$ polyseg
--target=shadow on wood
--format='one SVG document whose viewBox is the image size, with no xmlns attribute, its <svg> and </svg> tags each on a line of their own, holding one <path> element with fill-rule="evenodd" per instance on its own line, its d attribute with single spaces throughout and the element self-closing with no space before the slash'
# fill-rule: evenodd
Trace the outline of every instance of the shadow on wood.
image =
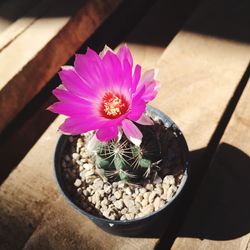
<svg viewBox="0 0 250 250">
<path fill-rule="evenodd" d="M 216 156 L 202 185 L 195 203 L 195 210 L 191 212 L 190 219 L 185 223 L 187 226 L 181 230 L 180 237 L 189 237 L 216 240 L 231 240 L 242 236 L 250 232 L 250 216 L 249 218 L 250 204 L 249 196 L 250 190 L 250 184 L 249 180 L 250 172 L 250 156 L 238 149 L 228 144 L 222 143 L 218 148 Z"/>
<path fill-rule="evenodd" d="M 183 198 L 178 206 L 178 209 L 173 213 L 173 217 L 168 227 L 156 248 L 157 249 L 170 249 L 173 241 L 175 237 L 189 237 L 202 239 L 219 240 L 231 240 L 245 235 L 250 232 L 250 219 L 249 215 L 250 207 L 250 200 L 248 199 L 250 191 L 250 184 L 249 180 L 250 172 L 250 156 L 238 149 L 228 144 L 222 143 L 218 148 L 217 153 L 200 188 L 196 197 L 194 205 L 190 208 L 186 205 L 190 197 L 190 193 L 193 189 L 193 186 L 197 180 L 194 178 L 197 169 L 206 163 L 197 161 L 197 159 L 201 159 L 201 155 L 205 153 L 204 149 L 197 150 L 190 153 L 191 163 L 190 181 Z M 183 223 L 185 219 L 185 227 L 180 230 L 179 226 Z M 189 214 L 188 219 L 184 218 L 187 213 Z M 175 232 L 179 229 L 179 233 Z"/>
<path fill-rule="evenodd" d="M 184 29 L 191 32 L 203 34 L 210 36 L 223 38 L 225 39 L 248 43 L 250 42 L 249 25 L 250 21 L 250 17 L 249 13 L 250 9 L 250 2 L 247 0 L 243 0 L 239 1 L 235 0 L 211 0 L 207 1 L 203 1 L 202 7 L 197 9 L 197 12 L 195 16 L 195 20 L 191 19 L 187 26 Z"/>
</svg>

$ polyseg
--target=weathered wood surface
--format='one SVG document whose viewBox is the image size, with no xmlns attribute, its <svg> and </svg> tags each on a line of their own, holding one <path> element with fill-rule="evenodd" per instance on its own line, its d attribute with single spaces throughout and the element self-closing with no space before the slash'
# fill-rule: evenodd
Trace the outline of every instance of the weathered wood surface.
<svg viewBox="0 0 250 250">
<path fill-rule="evenodd" d="M 0 222 L 0 249 L 22 249 L 25 245 L 25 249 L 99 249 L 103 245 L 110 249 L 140 249 L 143 241 L 133 240 L 128 242 L 123 238 L 112 237 L 103 232 L 98 229 L 89 221 L 81 216 L 69 207 L 61 197 L 58 192 L 52 174 L 52 162 L 55 145 L 58 137 L 57 129 L 63 118 L 59 118 L 45 133 L 42 137 L 16 169 L 9 177 L 1 187 L 0 192 Z M 144 62 L 152 62 L 146 64 L 148 69 L 155 66 L 156 56 L 155 47 L 149 47 L 142 51 L 143 47 L 137 50 L 135 46 L 132 46 L 137 62 L 144 65 Z M 155 11 L 153 7 L 152 12 L 139 23 L 135 30 L 139 30 L 148 22 Z M 146 249 L 152 249 L 156 241 L 148 240 L 144 245 Z M 72 225 L 66 225 L 67 219 L 70 218 L 82 218 Z M 52 229 L 54 226 L 71 230 L 53 230 L 53 233 L 47 231 Z M 157 48 L 157 53 L 164 51 L 164 48 Z M 89 236 L 83 228 L 88 228 Z M 18 196 L 15 190 L 21 189 Z M 40 241 L 42 236 L 48 239 Z M 91 239 L 95 239 L 96 243 L 92 243 Z M 57 214 L 60 209 L 64 211 Z M 47 225 L 51 220 L 52 224 Z M 51 214 L 46 213 L 51 210 Z M 78 243 L 78 248 L 74 245 Z M 34 165 L 31 167 L 32 161 Z M 19 178 L 19 181 L 14 181 Z M 15 242 L 12 241 L 15 237 Z M 75 240 L 76 237 L 79 241 Z"/>
<path fill-rule="evenodd" d="M 2 1 L 0 5 L 0 33 L 1 33 L 10 26 L 11 26 L 13 22 L 15 22 L 18 18 L 22 17 L 25 12 L 25 14 L 38 3 L 35 2 L 37 1 L 27 0 L 21 0 L 23 1 L 15 0 L 5 0 L 7 1 Z"/>
<path fill-rule="evenodd" d="M 168 47 L 163 56 L 164 70 L 160 72 L 159 78 L 161 82 L 166 82 L 166 88 L 164 84 L 164 91 L 161 90 L 159 97 L 155 102 L 158 107 L 164 107 L 164 111 L 172 117 L 184 132 L 190 149 L 191 167 L 190 184 L 188 187 L 188 195 L 178 217 L 182 217 L 182 214 L 186 212 L 187 205 L 191 200 L 196 190 L 200 180 L 203 176 L 213 153 L 216 140 L 215 135 L 220 135 L 221 121 L 229 101 L 234 98 L 236 87 L 239 83 L 248 65 L 250 58 L 250 45 L 244 41 L 238 42 L 237 32 L 245 32 L 245 36 L 250 36 L 249 29 L 245 26 L 241 26 L 243 20 L 249 20 L 248 10 L 245 4 L 241 6 L 241 2 L 235 3 L 234 7 L 227 5 L 227 1 L 222 0 L 220 1 L 204 1 L 196 11 L 189 21 Z M 170 247 L 177 231 L 172 234 L 172 228 L 168 228 L 164 237 L 161 241 L 160 247 Z M 220 36 L 230 26 L 231 34 L 235 34 L 235 40 L 224 38 Z M 204 30 L 215 30 L 218 36 L 213 36 L 199 33 L 204 25 Z M 173 228 L 177 223 L 178 219 L 171 224 Z M 238 12 L 239 8 L 242 10 L 240 14 Z M 222 9 L 216 9 L 219 5 Z M 198 30 L 196 34 L 194 30 Z"/>
<path fill-rule="evenodd" d="M 97 28 L 102 23 L 106 17 L 112 13 L 121 2 L 113 0 L 102 1 L 98 0 L 76 1 L 70 2 L 65 0 L 61 1 L 57 0 L 44 0 L 36 5 L 27 13 L 7 28 L 0 40 L 0 48 L 4 48 L 0 53 L 0 73 L 1 77 L 0 82 L 0 133 L 6 126 L 25 105 L 43 88 L 48 81 L 68 59 L 80 46 Z"/>
<path fill-rule="evenodd" d="M 56 189 L 51 170 L 54 147 L 57 139 L 56 132 L 61 120 L 56 120 L 41 138 L 17 168 L 3 184 L 0 191 L 0 216 L 1 222 L 0 243 L 7 249 L 15 249 L 23 247 L 27 249 L 95 249 L 139 249 L 153 249 L 159 240 L 152 238 L 142 239 L 134 239 L 111 236 L 101 231 L 92 223 L 78 214 L 67 205 Z M 164 52 L 156 65 L 160 70 L 159 79 L 163 85 L 159 95 L 153 104 L 171 116 L 182 129 L 187 139 L 191 151 L 206 147 L 218 123 L 223 112 L 246 68 L 249 60 L 249 45 L 202 35 L 181 31 Z M 151 60 L 149 52 L 145 58 L 147 63 Z M 132 49 L 137 58 L 136 45 Z M 139 58 L 143 47 L 140 47 Z M 144 65 L 143 60 L 137 59 Z M 202 162 L 202 154 L 199 159 Z M 14 244 L 13 238 L 17 239 Z M 152 67 L 156 63 L 152 62 Z"/>
<path fill-rule="evenodd" d="M 40 17 L 44 14 L 45 14 L 48 9 L 49 5 L 49 0 L 45 0 L 38 3 L 39 4 L 34 4 L 34 1 L 32 1 L 34 6 L 30 5 L 28 6 L 24 6 L 27 8 L 24 10 L 18 6 L 15 5 L 17 4 L 14 0 L 14 3 L 10 1 L 6 2 L 9 4 L 11 3 L 11 5 L 12 9 L 10 11 L 18 10 L 18 15 L 22 14 L 22 16 L 15 20 L 9 20 L 10 24 L 4 29 L 0 35 L 0 51 L 1 51 L 9 45 L 19 36 L 27 29 Z M 22 0 L 21 3 L 23 3 Z M 22 11 L 22 13 L 19 12 Z"/>
<path fill-rule="evenodd" d="M 198 194 L 190 210 L 190 212 L 174 244 L 172 249 L 185 250 L 199 249 L 218 250 L 245 250 L 250 249 L 250 216 L 249 218 L 250 204 L 249 196 L 250 190 L 250 184 L 249 180 L 250 172 L 250 101 L 250 81 L 249 81 L 239 102 L 221 141 L 208 172 L 202 184 Z"/>
</svg>

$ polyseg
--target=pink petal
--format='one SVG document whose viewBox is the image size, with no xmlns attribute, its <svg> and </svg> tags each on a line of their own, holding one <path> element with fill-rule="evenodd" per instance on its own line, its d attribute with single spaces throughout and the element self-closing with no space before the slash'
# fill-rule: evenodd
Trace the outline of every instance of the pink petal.
<svg viewBox="0 0 250 250">
<path fill-rule="evenodd" d="M 126 44 L 122 46 L 118 51 L 117 55 L 120 60 L 122 65 L 123 65 L 124 60 L 127 59 L 131 67 L 133 66 L 133 59 L 130 51 L 127 45 Z"/>
<path fill-rule="evenodd" d="M 138 123 L 144 125 L 153 125 L 154 123 L 151 118 L 144 114 L 142 114 L 140 118 L 137 120 L 136 119 L 136 123 Z"/>
<path fill-rule="evenodd" d="M 145 93 L 144 94 L 142 98 L 143 98 L 145 102 L 148 102 L 154 99 L 158 93 L 159 87 L 159 85 L 157 81 L 152 81 L 151 83 L 146 85 Z"/>
<path fill-rule="evenodd" d="M 137 87 L 137 85 L 140 79 L 141 75 L 141 67 L 140 65 L 136 65 L 134 72 L 132 84 L 132 88 L 131 92 L 134 93 Z"/>
<path fill-rule="evenodd" d="M 130 120 L 137 121 L 145 111 L 146 107 L 146 102 L 145 104 L 144 100 L 139 100 L 135 102 L 133 102 L 131 110 L 129 114 L 128 113 L 128 117 Z"/>
<path fill-rule="evenodd" d="M 87 84 L 93 88 L 99 87 L 106 88 L 105 84 L 107 83 L 107 75 L 104 69 L 102 61 L 98 54 L 94 51 L 89 48 L 88 47 L 86 54 L 76 54 L 75 59 L 74 65 L 76 70 L 81 77 L 82 78 L 87 82 Z"/>
<path fill-rule="evenodd" d="M 124 119 L 122 123 L 122 128 L 127 138 L 133 143 L 138 146 L 141 144 L 142 138 L 143 136 L 141 132 L 136 126 L 133 122 L 127 119 Z"/>
<path fill-rule="evenodd" d="M 113 54 L 114 52 L 111 48 L 106 45 L 105 45 L 103 49 L 99 54 L 100 58 L 103 58 L 107 52 L 107 51 L 111 51 Z"/>
<path fill-rule="evenodd" d="M 131 93 L 132 79 L 132 69 L 129 63 L 128 64 L 128 60 L 124 60 L 123 77 L 122 81 L 120 85 L 120 93 L 122 93 L 128 100 L 132 97 L 131 96 L 130 92 Z"/>
<path fill-rule="evenodd" d="M 95 91 L 91 88 L 86 83 L 77 73 L 73 67 L 68 66 L 66 67 L 62 67 L 62 69 L 59 73 L 59 75 L 62 81 L 64 87 L 73 94 L 87 99 L 94 98 L 92 99 L 97 100 L 97 92 Z"/>
<path fill-rule="evenodd" d="M 105 125 L 106 121 L 101 119 L 96 118 L 98 117 L 94 117 L 86 116 L 87 117 L 80 115 L 82 116 L 77 116 L 71 117 L 66 119 L 59 129 L 64 133 L 66 134 L 70 134 L 75 135 L 87 132 L 93 130 L 99 129 L 101 127 Z"/>
<path fill-rule="evenodd" d="M 108 141 L 117 137 L 118 135 L 118 127 L 114 126 L 109 126 L 111 127 L 100 128 L 96 133 L 96 137 L 101 141 Z"/>
<path fill-rule="evenodd" d="M 58 114 L 62 114 L 66 116 L 82 115 L 89 116 L 87 117 L 95 115 L 95 111 L 96 112 L 93 108 L 91 103 L 87 105 L 83 103 L 72 102 L 72 103 L 57 102 L 48 107 L 48 110 L 50 110 L 50 111 Z"/>
<path fill-rule="evenodd" d="M 145 72 L 141 78 L 137 88 L 138 89 L 142 88 L 142 86 L 145 86 L 145 94 L 144 92 L 143 99 L 146 101 L 144 102 L 148 102 L 154 99 L 157 94 L 159 89 L 159 85 L 157 81 L 154 79 L 156 75 L 156 70 L 149 70 Z"/>
<path fill-rule="evenodd" d="M 57 97 L 58 101 L 59 100 L 66 103 L 88 103 L 88 101 L 80 97 L 73 94 L 67 90 L 63 88 L 63 85 L 59 85 L 59 87 L 58 87 L 51 92 Z"/>
<path fill-rule="evenodd" d="M 107 77 L 108 79 L 106 83 L 109 89 L 119 93 L 120 87 L 120 85 L 123 81 L 123 74 L 121 65 L 120 61 L 116 55 L 110 51 L 107 51 L 107 52 L 103 58 L 103 63 L 104 69 L 107 75 Z"/>
<path fill-rule="evenodd" d="M 157 71 L 155 69 L 151 69 L 147 71 L 142 75 L 141 81 L 140 81 L 141 83 L 150 82 L 154 80 L 157 74 Z"/>
<path fill-rule="evenodd" d="M 128 113 L 128 118 L 134 121 L 137 121 L 141 116 L 144 112 L 146 108 L 146 103 L 142 98 L 144 94 L 145 90 L 145 86 L 141 86 L 143 87 L 137 92 L 133 98 L 131 105 L 131 110 L 129 114 Z"/>
</svg>

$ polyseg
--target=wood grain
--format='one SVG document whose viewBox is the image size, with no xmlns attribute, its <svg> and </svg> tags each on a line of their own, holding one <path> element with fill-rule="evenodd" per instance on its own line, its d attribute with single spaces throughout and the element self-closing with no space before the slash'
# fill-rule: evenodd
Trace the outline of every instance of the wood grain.
<svg viewBox="0 0 250 250">
<path fill-rule="evenodd" d="M 227 8 L 228 4 L 224 0 L 213 2 L 204 0 L 200 5 L 182 31 L 175 38 L 167 49 L 162 57 L 164 70 L 160 70 L 159 78 L 163 84 L 159 97 L 154 103 L 172 117 L 182 130 L 187 140 L 190 150 L 191 169 L 189 185 L 187 189 L 187 194 L 178 214 L 174 217 L 171 225 L 167 230 L 159 245 L 163 249 L 170 248 L 174 240 L 183 220 L 188 207 L 211 160 L 216 145 L 210 143 L 214 139 L 219 127 L 225 111 L 231 99 L 233 99 L 238 85 L 248 65 L 250 58 L 250 45 L 242 41 L 234 40 L 199 32 L 204 27 L 216 30 L 222 34 L 223 27 L 227 29 L 228 24 L 234 23 L 231 27 L 232 35 L 238 29 L 242 29 L 241 23 L 242 19 L 250 19 L 246 9 L 242 9 L 241 16 L 233 15 L 228 14 L 241 8 L 241 3 L 235 4 L 234 8 Z M 217 8 L 218 5 L 225 8 L 220 12 Z M 246 36 L 250 35 L 249 29 L 245 29 Z M 219 25 L 220 29 L 216 29 Z"/>
<path fill-rule="evenodd" d="M 172 249 L 188 249 L 235 250 L 243 250 L 250 249 L 250 221 L 249 217 L 250 205 L 249 197 L 250 189 L 249 177 L 250 171 L 249 167 L 250 163 L 250 102 L 249 98 L 250 94 L 250 80 L 239 102 L 227 128 L 221 140 L 216 154 L 194 202 L 187 218 L 178 237 L 175 242 Z"/>
<path fill-rule="evenodd" d="M 34 7 L 37 3 L 36 1 L 28 0 L 21 0 L 23 1 L 15 0 L 6 0 L 8 1 L 4 1 L 0 6 L 0 33 L 1 33 L 10 26 L 14 22 L 18 19 L 25 15 L 30 9 Z"/>
<path fill-rule="evenodd" d="M 5 48 L 8 46 L 30 26 L 43 14 L 45 13 L 48 8 L 49 4 L 49 0 L 45 0 L 38 3 L 29 10 L 24 13 L 21 17 L 11 23 L 0 35 L 0 52 Z M 15 8 L 18 9 L 18 6 Z"/>
<path fill-rule="evenodd" d="M 1 222 L 0 231 L 0 249 L 21 249 L 19 248 L 31 249 L 100 249 L 101 246 L 108 249 L 139 249 L 142 245 L 147 249 L 152 249 L 155 244 L 156 240 L 140 240 L 136 239 L 127 241 L 127 238 L 116 237 L 108 235 L 99 229 L 87 219 L 81 216 L 68 206 L 59 194 L 57 190 L 51 168 L 54 150 L 56 142 L 59 136 L 57 129 L 62 121 L 62 117 L 59 117 L 48 129 L 15 170 L 11 174 L 1 187 L 0 194 L 0 218 Z M 132 46 L 133 52 L 135 56 L 135 61 L 143 65 L 147 63 L 147 69 L 154 67 L 157 59 L 154 47 L 140 47 Z M 71 225 L 69 218 L 73 217 L 77 221 Z M 164 48 L 157 48 L 157 54 L 164 51 Z M 22 189 L 20 196 L 14 191 L 18 189 Z M 142 24 L 139 24 L 134 30 L 140 30 Z M 55 227 L 65 228 L 65 230 L 54 230 Z M 11 240 L 15 238 L 18 244 Z M 144 22 L 149 19 L 146 15 Z M 112 240 L 107 240 L 107 237 L 112 238 Z M 80 243 L 77 244 L 76 237 Z M 89 230 L 82 230 L 87 227 Z M 50 230 L 55 232 L 51 234 Z M 51 213 L 46 212 L 51 211 Z"/>
<path fill-rule="evenodd" d="M 16 238 L 25 249 L 101 249 L 153 249 L 159 240 L 152 238 L 142 239 L 121 238 L 108 235 L 100 230 L 89 221 L 72 210 L 64 201 L 56 190 L 51 171 L 53 151 L 57 139 L 55 135 L 58 127 L 61 122 L 60 118 L 54 122 L 2 186 L 0 192 L 0 212 L 2 227 L 0 235 L 9 235 L 0 241 L 7 249 L 11 249 L 15 246 L 11 239 Z M 183 131 L 188 141 L 190 149 L 194 150 L 206 147 L 213 133 L 228 102 L 233 95 L 236 87 L 249 61 L 249 45 L 202 35 L 181 31 L 163 53 L 156 65 L 160 70 L 159 79 L 162 85 L 161 92 L 153 104 L 171 116 L 177 123 Z M 150 50 L 145 59 L 150 69 Z M 133 51 L 137 58 L 137 47 L 133 46 Z M 143 49 L 141 45 L 138 52 L 139 58 Z M 152 67 L 156 64 L 153 55 Z"/>
<path fill-rule="evenodd" d="M 80 1 L 74 1 L 71 3 L 65 0 L 61 1 L 58 0 L 49 1 L 45 6 L 42 4 L 38 9 L 42 11 L 43 15 L 35 20 L 28 28 L 5 48 L 0 54 L 0 73 L 1 77 L 0 84 L 0 133 L 6 126 L 22 109 L 45 85 L 49 80 L 68 59 L 80 46 L 97 28 L 104 20 L 104 19 L 114 11 L 121 1 L 110 0 L 104 1 L 96 0 Z M 31 20 L 25 20 L 25 25 Z M 44 13 L 44 7 L 48 8 Z M 21 19 L 17 25 L 23 22 Z"/>
</svg>

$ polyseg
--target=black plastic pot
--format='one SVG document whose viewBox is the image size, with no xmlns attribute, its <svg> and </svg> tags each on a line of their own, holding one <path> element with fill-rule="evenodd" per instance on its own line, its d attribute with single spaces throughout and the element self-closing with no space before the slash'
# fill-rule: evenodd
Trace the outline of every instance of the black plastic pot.
<svg viewBox="0 0 250 250">
<path fill-rule="evenodd" d="M 173 121 L 166 115 L 157 109 L 156 109 L 148 105 L 147 111 L 152 118 L 160 119 L 164 124 L 167 128 L 171 128 L 175 133 L 181 149 L 185 170 L 184 175 L 182 179 L 179 187 L 176 193 L 168 203 L 163 207 L 157 211 L 148 215 L 144 217 L 132 220 L 124 221 L 115 221 L 103 218 L 98 217 L 91 214 L 82 209 L 77 203 L 67 192 L 62 179 L 61 166 L 61 162 L 65 148 L 69 142 L 68 140 L 68 136 L 64 135 L 61 136 L 57 144 L 54 159 L 54 164 L 55 176 L 60 190 L 68 202 L 78 211 L 82 214 L 86 216 L 91 220 L 98 226 L 104 230 L 110 233 L 117 235 L 133 237 L 134 236 L 153 236 L 158 235 L 156 231 L 166 227 L 176 205 L 181 196 L 181 193 L 187 181 L 188 175 L 188 149 L 187 144 L 183 135 L 179 129 Z"/>
</svg>

